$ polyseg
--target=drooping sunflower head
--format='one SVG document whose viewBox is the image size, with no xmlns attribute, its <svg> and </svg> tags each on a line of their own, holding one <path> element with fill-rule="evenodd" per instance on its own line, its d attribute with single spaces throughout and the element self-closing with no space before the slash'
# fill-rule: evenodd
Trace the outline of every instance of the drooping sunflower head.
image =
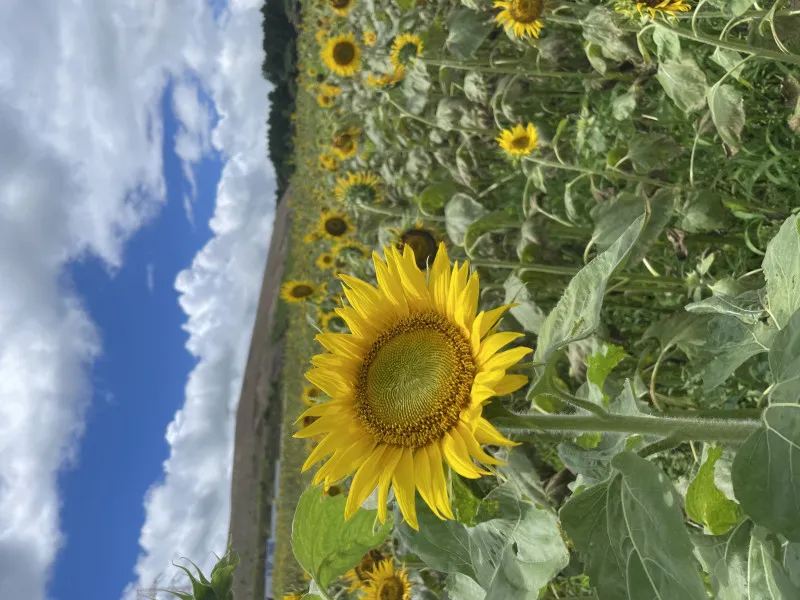
<svg viewBox="0 0 800 600">
<path fill-rule="evenodd" d="M 423 271 L 428 265 L 433 263 L 438 249 L 438 244 L 434 232 L 420 225 L 408 228 L 398 232 L 396 238 L 396 245 L 401 251 L 407 244 L 413 250 L 417 266 Z"/>
<path fill-rule="evenodd" d="M 369 575 L 378 564 L 382 562 L 385 558 L 384 554 L 377 550 L 372 550 L 364 555 L 357 566 L 345 573 L 343 578 L 348 584 L 347 591 L 354 592 L 361 588 L 364 583 L 370 580 Z"/>
<path fill-rule="evenodd" d="M 519 39 L 530 37 L 538 38 L 541 30 L 544 25 L 540 18 L 544 11 L 544 0 L 499 0 L 494 3 L 494 7 L 504 9 L 495 16 L 495 21 L 505 28 L 506 32 Z"/>
<path fill-rule="evenodd" d="M 328 0 L 329 5 L 333 11 L 333 12 L 342 17 L 346 16 L 351 9 L 355 3 L 355 0 Z"/>
<path fill-rule="evenodd" d="M 281 298 L 291 303 L 296 303 L 308 301 L 320 290 L 319 286 L 313 282 L 308 280 L 298 280 L 294 281 L 289 281 L 282 285 L 281 290 Z"/>
<path fill-rule="evenodd" d="M 377 41 L 377 34 L 373 31 L 365 31 L 363 34 L 363 43 L 367 46 L 371 47 L 375 45 Z"/>
<path fill-rule="evenodd" d="M 336 241 L 340 240 L 354 233 L 355 227 L 346 214 L 342 213 L 328 211 L 321 214 L 320 220 L 318 224 L 318 236 Z"/>
<path fill-rule="evenodd" d="M 648 0 L 640 1 L 622 0 L 617 2 L 615 10 L 632 18 L 647 18 L 654 21 L 658 16 L 667 19 L 675 17 L 680 12 L 687 12 L 692 10 L 691 4 L 683 0 Z"/>
<path fill-rule="evenodd" d="M 405 69 L 402 65 L 393 69 L 392 72 L 378 76 L 372 74 L 368 74 L 367 81 L 368 85 L 381 88 L 394 86 L 403 80 L 405 76 Z"/>
<path fill-rule="evenodd" d="M 355 155 L 358 149 L 358 138 L 361 131 L 357 128 L 348 128 L 338 132 L 333 136 L 331 144 L 331 149 L 341 160 L 345 160 Z"/>
<path fill-rule="evenodd" d="M 334 191 L 334 195 L 337 200 L 353 202 L 357 200 L 367 204 L 378 202 L 382 199 L 383 195 L 381 185 L 381 179 L 377 175 L 364 171 L 354 173 L 349 171 L 345 177 L 338 177 Z"/>
<path fill-rule="evenodd" d="M 414 34 L 404 33 L 395 38 L 391 48 L 390 60 L 395 69 L 406 66 L 412 59 L 422 55 L 423 47 L 423 43 L 421 38 Z"/>
<path fill-rule="evenodd" d="M 311 406 L 324 397 L 324 392 L 316 386 L 310 384 L 304 386 L 302 397 L 303 402 L 307 405 Z"/>
<path fill-rule="evenodd" d="M 363 600 L 411 600 L 411 587 L 404 564 L 400 569 L 396 570 L 392 559 L 388 558 L 382 561 L 369 573 L 368 578 L 361 587 Z"/>
<path fill-rule="evenodd" d="M 333 254 L 329 252 L 320 254 L 316 261 L 316 266 L 321 269 L 326 270 L 332 268 L 335 264 L 335 258 Z"/>
<path fill-rule="evenodd" d="M 347 325 L 343 318 L 334 311 L 330 311 L 322 314 L 320 318 L 320 327 L 323 331 L 330 332 L 347 332 Z"/>
<path fill-rule="evenodd" d="M 529 154 L 537 147 L 538 141 L 538 134 L 537 130 L 532 123 L 528 123 L 524 128 L 520 123 L 510 129 L 502 130 L 496 140 L 502 149 L 508 154 L 512 156 L 521 156 Z"/>
<path fill-rule="evenodd" d="M 321 168 L 328 171 L 335 171 L 338 167 L 338 162 L 336 158 L 332 155 L 327 153 L 321 153 L 318 158 L 318 163 Z"/>
<path fill-rule="evenodd" d="M 306 378 L 333 398 L 306 411 L 303 416 L 319 416 L 318 421 L 294 435 L 301 438 L 325 436 L 303 466 L 304 470 L 332 455 L 316 472 L 314 482 L 334 482 L 355 471 L 346 505 L 345 518 L 351 517 L 374 489 L 378 488 L 378 517 L 385 522 L 389 486 L 393 488 L 400 510 L 411 527 L 418 528 L 414 498 L 416 490 L 439 518 L 452 518 L 443 462 L 465 478 L 477 478 L 488 472 L 473 461 L 487 465 L 500 463 L 482 449 L 481 444 L 512 445 L 481 414 L 490 397 L 508 394 L 525 385 L 527 377 L 505 372 L 531 351 L 526 346 L 499 351 L 523 334 L 512 332 L 494 333 L 495 327 L 508 305 L 477 314 L 479 287 L 477 272 L 470 275 L 468 263 L 451 267 L 445 246 L 441 244 L 427 276 L 417 265 L 412 248 L 407 244 L 402 253 L 390 246 L 384 249 L 385 261 L 373 253 L 377 288 L 347 274 L 341 276 L 349 305 L 338 310 L 351 334 L 320 334 L 316 338 L 328 352 L 315 356 Z"/>
<path fill-rule="evenodd" d="M 319 106 L 325 108 L 329 108 L 333 105 L 334 101 L 333 97 L 322 93 L 317 95 L 317 102 Z"/>
<path fill-rule="evenodd" d="M 353 34 L 346 34 L 332 37 L 327 40 L 321 52 L 321 57 L 325 65 L 333 72 L 340 76 L 349 77 L 355 74 L 359 67 L 360 61 L 360 49 L 356 42 Z"/>
</svg>

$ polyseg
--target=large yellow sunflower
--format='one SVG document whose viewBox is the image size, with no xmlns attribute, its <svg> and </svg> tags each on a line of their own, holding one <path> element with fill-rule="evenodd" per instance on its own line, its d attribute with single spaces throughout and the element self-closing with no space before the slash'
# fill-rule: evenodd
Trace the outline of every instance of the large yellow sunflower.
<svg viewBox="0 0 800 600">
<path fill-rule="evenodd" d="M 355 227 L 346 214 L 328 211 L 321 214 L 320 220 L 318 224 L 318 236 L 336 241 L 340 240 L 350 235 L 355 232 Z"/>
<path fill-rule="evenodd" d="M 680 12 L 686 12 L 691 11 L 691 5 L 683 0 L 646 0 L 644 1 L 626 1 L 618 2 L 616 9 L 619 12 L 631 17 L 638 15 L 642 17 L 649 16 L 650 20 L 655 20 L 657 16 L 668 17 L 674 17 Z"/>
<path fill-rule="evenodd" d="M 529 154 L 537 147 L 538 139 L 538 132 L 532 123 L 528 123 L 525 128 L 519 123 L 511 129 L 506 129 L 502 130 L 496 140 L 502 149 L 508 154 L 512 156 L 520 156 Z"/>
<path fill-rule="evenodd" d="M 532 350 L 521 346 L 501 353 L 500 349 L 523 334 L 511 332 L 494 333 L 495 326 L 510 304 L 477 314 L 479 291 L 478 273 L 469 274 L 469 264 L 450 266 L 446 248 L 442 243 L 427 277 L 418 267 L 411 246 L 405 246 L 402 255 L 395 247 L 384 248 L 385 261 L 373 253 L 378 288 L 348 275 L 341 275 L 349 305 L 338 310 L 352 334 L 320 334 L 316 338 L 328 352 L 315 356 L 306 377 L 333 399 L 310 408 L 302 416 L 319 416 L 319 420 L 294 435 L 300 437 L 325 436 L 302 467 L 304 471 L 329 456 L 316 473 L 313 482 L 334 482 L 355 471 L 345 509 L 345 518 L 351 517 L 377 486 L 378 492 L 378 517 L 385 523 L 390 484 L 404 518 L 414 529 L 418 528 L 414 498 L 416 489 L 438 517 L 453 519 L 443 462 L 465 478 L 477 478 L 488 472 L 473 462 L 473 458 L 485 464 L 501 464 L 482 449 L 481 444 L 514 445 L 482 416 L 482 409 L 492 396 L 509 394 L 527 383 L 527 377 L 505 372 Z"/>
<path fill-rule="evenodd" d="M 356 42 L 353 34 L 333 36 L 327 40 L 321 51 L 321 57 L 325 65 L 332 71 L 341 76 L 349 77 L 355 74 L 359 67 L 360 61 L 360 49 Z"/>
<path fill-rule="evenodd" d="M 355 155 L 358 149 L 358 138 L 360 134 L 360 129 L 352 127 L 338 132 L 333 136 L 331 146 L 332 151 L 340 160 L 345 160 Z"/>
<path fill-rule="evenodd" d="M 282 298 L 288 302 L 292 303 L 305 302 L 319 292 L 319 286 L 312 281 L 306 280 L 289 281 L 282 285 L 280 294 Z"/>
<path fill-rule="evenodd" d="M 393 560 L 389 558 L 380 562 L 369 574 L 361 589 L 363 595 L 361 600 L 411 600 L 411 586 L 406 573 L 405 564 L 399 570 L 395 570 Z"/>
<path fill-rule="evenodd" d="M 355 0 L 328 0 L 329 5 L 333 11 L 335 13 L 340 16 L 346 16 L 351 9 L 355 3 Z"/>
<path fill-rule="evenodd" d="M 499 0 L 494 3 L 494 7 L 503 9 L 495 18 L 496 22 L 504 27 L 507 32 L 520 39 L 531 36 L 535 38 L 539 37 L 540 32 L 544 25 L 540 19 L 544 9 L 544 0 Z"/>
<path fill-rule="evenodd" d="M 342 201 L 349 200 L 351 201 L 360 200 L 368 204 L 375 202 L 379 202 L 383 196 L 380 184 L 382 180 L 377 175 L 364 171 L 354 173 L 349 171 L 345 177 L 341 177 L 337 178 L 334 194 L 336 199 Z"/>
<path fill-rule="evenodd" d="M 423 49 L 423 43 L 420 37 L 414 34 L 404 33 L 395 38 L 391 48 L 390 60 L 395 69 L 403 67 L 413 58 L 421 56 Z"/>
</svg>

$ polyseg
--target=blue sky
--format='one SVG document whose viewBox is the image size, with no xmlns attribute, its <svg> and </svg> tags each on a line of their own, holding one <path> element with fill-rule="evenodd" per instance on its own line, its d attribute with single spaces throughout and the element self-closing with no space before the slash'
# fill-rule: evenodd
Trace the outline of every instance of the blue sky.
<svg viewBox="0 0 800 600">
<path fill-rule="evenodd" d="M 162 464 L 170 451 L 163 432 L 181 406 L 187 377 L 196 362 L 184 348 L 188 335 L 180 328 L 186 317 L 180 307 L 174 281 L 178 272 L 187 267 L 212 234 L 207 224 L 212 215 L 221 168 L 219 156 L 206 157 L 194 169 L 198 192 L 194 204 L 194 227 L 183 210 L 183 196 L 191 191 L 173 142 L 179 126 L 171 102 L 172 86 L 166 87 L 161 104 L 164 127 L 163 155 L 167 202 L 157 217 L 136 233 L 126 246 L 123 267 L 112 275 L 102 262 L 91 258 L 72 265 L 69 270 L 76 294 L 81 297 L 101 334 L 103 353 L 90 370 L 94 397 L 86 419 L 86 431 L 79 445 L 80 459 L 76 467 L 63 473 L 60 479 L 62 503 L 62 528 L 67 542 L 59 555 L 49 593 L 57 600 L 105 600 L 118 597 L 130 578 L 139 551 L 138 538 L 145 516 L 142 500 L 148 487 L 162 475 Z M 148 287 L 147 268 L 152 268 L 152 292 Z"/>
<path fill-rule="evenodd" d="M 183 582 L 172 562 L 188 556 L 207 571 L 227 542 L 234 421 L 270 236 L 275 204 L 275 176 L 265 152 L 269 86 L 262 78 L 261 0 L 171 0 L 165 3 L 136 0 L 96 0 L 89 11 L 84 0 L 7 0 L 0 3 L 0 37 L 3 41 L 0 97 L 0 326 L 0 597 L 33 600 L 133 600 L 137 587 L 149 587 L 155 579 L 166 588 Z"/>
</svg>

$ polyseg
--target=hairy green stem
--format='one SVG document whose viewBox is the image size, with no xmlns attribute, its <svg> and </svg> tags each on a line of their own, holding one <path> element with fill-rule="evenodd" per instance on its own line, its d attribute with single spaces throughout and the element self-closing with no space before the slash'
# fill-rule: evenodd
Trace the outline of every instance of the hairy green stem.
<svg viewBox="0 0 800 600">
<path fill-rule="evenodd" d="M 734 42 L 720 39 L 714 36 L 701 33 L 696 33 L 690 30 L 673 26 L 661 21 L 654 22 L 656 27 L 673 33 L 681 37 L 702 43 L 722 48 L 745 53 L 758 57 L 796 65 L 800 66 L 800 55 L 779 52 L 761 48 L 754 47 L 746 43 Z"/>
<path fill-rule="evenodd" d="M 537 431 L 587 432 L 623 433 L 655 436 L 685 441 L 692 440 L 702 441 L 741 442 L 760 427 L 759 421 L 753 420 L 696 418 L 692 417 L 674 417 L 628 416 L 616 415 L 596 416 L 549 414 L 528 414 L 498 417 L 492 420 L 493 424 L 504 433 L 515 434 L 533 433 Z"/>
<path fill-rule="evenodd" d="M 526 63 L 518 62 L 507 67 L 493 65 L 477 61 L 460 61 L 445 59 L 423 58 L 425 65 L 444 67 L 460 70 L 474 70 L 488 73 L 503 74 L 519 74 L 539 78 L 551 78 L 589 80 L 604 80 L 633 81 L 634 79 L 631 75 L 623 73 L 608 73 L 604 75 L 594 72 L 550 71 L 543 71 L 536 69 L 525 68 Z"/>
<path fill-rule="evenodd" d="M 659 187 L 676 187 L 667 182 L 618 171 L 602 171 L 576 165 L 550 161 L 534 157 L 528 156 L 524 160 L 546 167 L 559 169 L 604 177 L 612 180 L 616 178 L 638 183 L 643 183 Z"/>
</svg>

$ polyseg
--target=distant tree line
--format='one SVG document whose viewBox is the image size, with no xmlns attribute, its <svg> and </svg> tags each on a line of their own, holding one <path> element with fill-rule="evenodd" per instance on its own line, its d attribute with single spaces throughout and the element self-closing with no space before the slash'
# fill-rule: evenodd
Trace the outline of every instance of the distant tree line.
<svg viewBox="0 0 800 600">
<path fill-rule="evenodd" d="M 270 108 L 268 120 L 268 155 L 276 171 L 278 200 L 283 195 L 294 169 L 292 160 L 294 123 L 290 117 L 295 110 L 297 67 L 297 31 L 294 20 L 299 13 L 299 3 L 295 0 L 266 0 L 262 8 L 263 45 L 265 56 L 262 66 L 262 75 L 274 86 L 269 94 Z"/>
</svg>

